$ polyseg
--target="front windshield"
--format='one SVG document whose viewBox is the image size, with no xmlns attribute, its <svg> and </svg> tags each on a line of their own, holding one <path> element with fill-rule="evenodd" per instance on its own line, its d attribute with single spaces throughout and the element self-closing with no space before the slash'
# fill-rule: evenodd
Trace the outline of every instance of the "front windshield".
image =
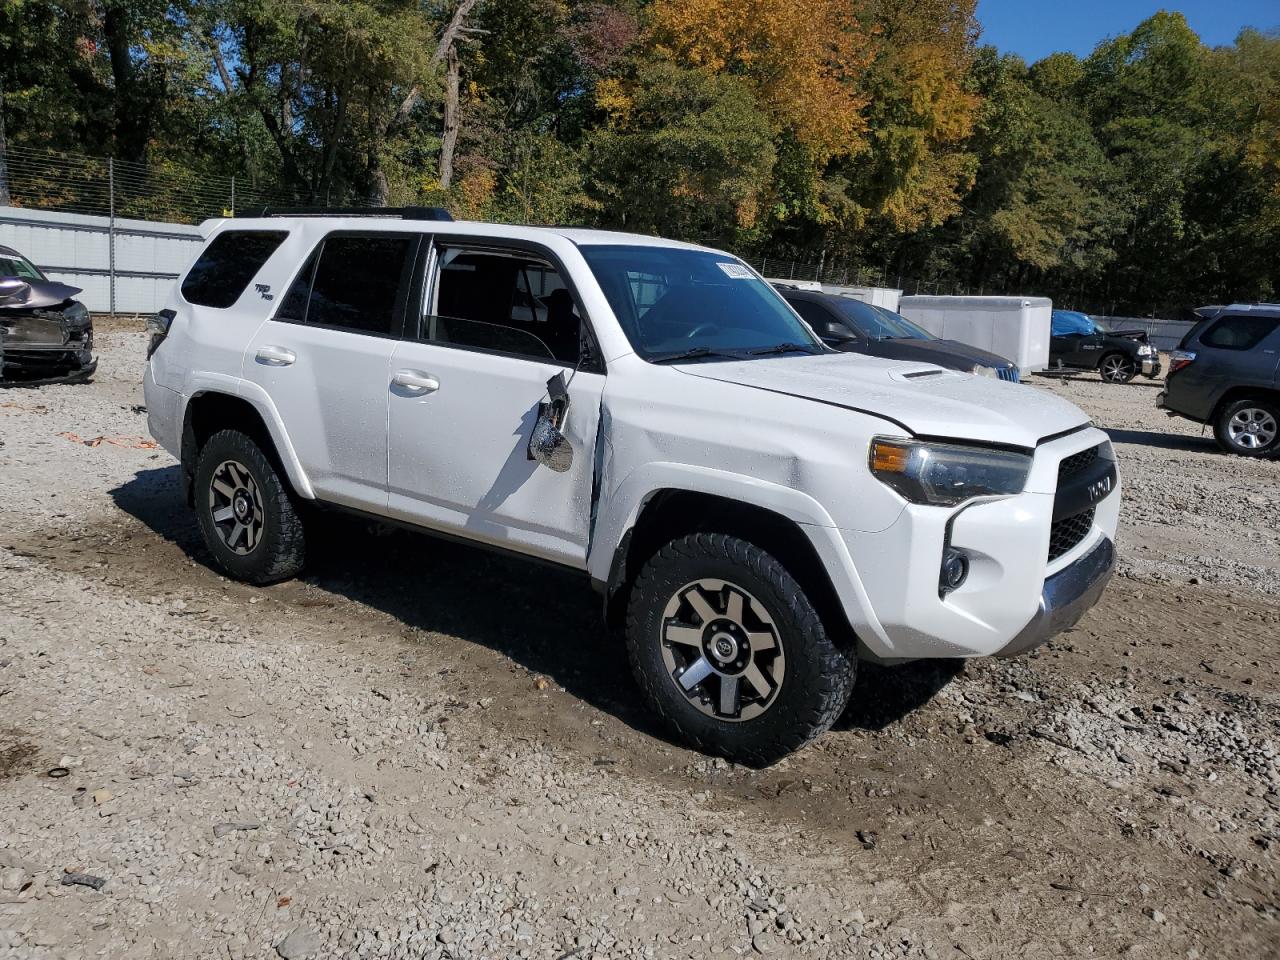
<svg viewBox="0 0 1280 960">
<path fill-rule="evenodd" d="M 0 277 L 16 277 L 26 280 L 44 280 L 45 278 L 35 266 L 21 257 L 16 257 L 9 254 L 0 254 Z"/>
<path fill-rule="evenodd" d="M 1078 312 L 1056 310 L 1052 312 L 1051 329 L 1051 336 L 1087 336 L 1092 335 L 1097 331 L 1096 324 L 1086 315 Z"/>
<path fill-rule="evenodd" d="M 936 339 L 932 334 L 898 314 L 883 307 L 847 298 L 840 303 L 840 310 L 847 315 L 869 340 L 911 339 L 924 340 Z"/>
<path fill-rule="evenodd" d="M 729 255 L 672 247 L 613 245 L 583 245 L 580 249 L 635 351 L 647 360 L 656 361 L 696 354 L 688 359 L 744 359 L 760 353 L 820 353 L 826 350 L 776 291 L 742 263 Z"/>
</svg>

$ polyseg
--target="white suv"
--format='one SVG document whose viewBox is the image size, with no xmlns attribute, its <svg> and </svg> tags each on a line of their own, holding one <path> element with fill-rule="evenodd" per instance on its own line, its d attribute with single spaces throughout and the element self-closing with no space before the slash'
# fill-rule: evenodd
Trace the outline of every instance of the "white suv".
<svg viewBox="0 0 1280 960">
<path fill-rule="evenodd" d="M 1071 625 L 1097 600 L 1112 571 L 1120 493 L 1111 444 L 1077 407 L 1042 391 L 919 363 L 894 362 L 829 350 L 771 286 L 732 254 L 662 239 L 591 230 L 451 222 L 443 211 L 411 209 L 368 216 L 329 213 L 210 221 L 204 250 L 154 320 L 145 383 L 151 433 L 179 460 L 209 550 L 229 575 L 258 584 L 289 578 L 304 567 L 308 529 L 323 504 L 561 564 L 586 574 L 604 598 L 604 620 L 621 634 L 644 696 L 677 733 L 699 747 L 752 765 L 773 762 L 823 732 L 847 705 L 858 661 L 1005 655 L 1026 651 Z"/>
</svg>

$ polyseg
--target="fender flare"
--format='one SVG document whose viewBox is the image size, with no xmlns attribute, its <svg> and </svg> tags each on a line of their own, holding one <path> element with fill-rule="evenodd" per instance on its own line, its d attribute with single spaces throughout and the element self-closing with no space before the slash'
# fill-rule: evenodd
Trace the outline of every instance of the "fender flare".
<svg viewBox="0 0 1280 960">
<path fill-rule="evenodd" d="M 765 509 L 795 523 L 817 553 L 834 588 L 851 627 L 864 639 L 870 635 L 889 647 L 893 646 L 875 615 L 868 596 L 840 530 L 820 503 L 800 490 L 752 477 L 684 463 L 650 462 L 634 469 L 603 501 L 594 526 L 587 562 L 588 571 L 595 582 L 608 583 L 616 554 L 624 548 L 647 503 L 659 492 L 672 491 L 705 494 Z"/>
<path fill-rule="evenodd" d="M 258 413 L 266 427 L 278 457 L 294 490 L 300 498 L 316 500 L 316 494 L 289 438 L 277 409 L 265 390 L 257 384 L 238 378 L 207 371 L 200 371 L 189 376 L 183 392 L 179 423 L 185 426 L 192 401 L 203 394 L 217 393 L 245 400 Z"/>
</svg>

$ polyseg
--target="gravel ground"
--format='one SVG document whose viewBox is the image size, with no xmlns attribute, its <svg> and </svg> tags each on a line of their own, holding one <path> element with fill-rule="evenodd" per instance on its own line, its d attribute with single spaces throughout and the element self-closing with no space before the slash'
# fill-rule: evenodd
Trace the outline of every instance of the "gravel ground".
<svg viewBox="0 0 1280 960">
<path fill-rule="evenodd" d="M 981 960 L 1091 956 L 1261 958 L 1280 950 L 1280 675 L 1274 657 L 1280 622 L 1280 465 L 1227 458 L 1196 428 L 1157 413 L 1154 384 L 1034 380 L 1075 400 L 1113 432 L 1126 485 L 1121 574 L 1082 625 L 1027 659 L 862 670 L 849 712 L 815 746 L 763 772 L 737 767 L 673 746 L 655 730 L 633 690 L 621 654 L 601 632 L 594 595 L 575 577 L 425 538 L 336 523 L 306 579 L 261 590 L 228 581 L 211 569 L 167 453 L 147 446 L 139 380 L 144 336 L 125 325 L 100 328 L 101 367 L 93 384 L 0 391 L 0 920 L 0 957 L 243 958 L 311 957 L 490 958 L 918 957 Z"/>
</svg>

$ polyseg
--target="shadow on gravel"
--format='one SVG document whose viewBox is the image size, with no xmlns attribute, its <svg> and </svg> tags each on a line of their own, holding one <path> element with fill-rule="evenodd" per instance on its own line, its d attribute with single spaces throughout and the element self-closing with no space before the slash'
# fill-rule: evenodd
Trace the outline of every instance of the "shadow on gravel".
<svg viewBox="0 0 1280 960">
<path fill-rule="evenodd" d="M 607 637 L 600 613 L 600 601 L 583 575 L 423 534 L 398 529 L 387 531 L 346 515 L 331 513 L 315 526 L 315 541 L 308 544 L 308 565 L 304 582 L 381 611 L 413 630 L 443 633 L 490 648 L 536 674 L 545 675 L 574 695 L 646 734 L 667 739 L 643 705 L 633 683 L 624 651 Z M 180 491 L 178 466 L 145 471 L 110 492 L 118 507 L 207 567 L 216 570 Z"/>
<path fill-rule="evenodd" d="M 1194 437 L 1178 434 L 1139 430 L 1103 428 L 1113 442 L 1149 446 L 1161 449 L 1179 450 L 1206 453 L 1221 453 L 1220 449 L 1212 437 Z"/>
<path fill-rule="evenodd" d="M 384 612 L 410 629 L 446 634 L 490 648 L 532 672 L 549 677 L 575 697 L 613 715 L 636 730 L 671 742 L 639 698 L 621 644 L 609 637 L 601 619 L 600 602 L 583 575 L 427 535 L 397 529 L 387 532 L 343 514 L 326 514 L 310 547 L 306 583 Z M 960 661 L 924 661 L 895 667 L 862 664 L 850 705 L 836 725 L 837 730 L 880 730 L 926 703 L 964 668 Z M 142 472 L 110 492 L 117 506 L 202 565 L 214 569 L 193 516 L 181 498 L 177 465 Z"/>
<path fill-rule="evenodd" d="M 858 676 L 849 705 L 833 727 L 837 730 L 881 730 L 926 704 L 964 670 L 964 660 L 923 660 L 895 666 L 884 666 L 866 662 L 859 664 Z"/>
</svg>

